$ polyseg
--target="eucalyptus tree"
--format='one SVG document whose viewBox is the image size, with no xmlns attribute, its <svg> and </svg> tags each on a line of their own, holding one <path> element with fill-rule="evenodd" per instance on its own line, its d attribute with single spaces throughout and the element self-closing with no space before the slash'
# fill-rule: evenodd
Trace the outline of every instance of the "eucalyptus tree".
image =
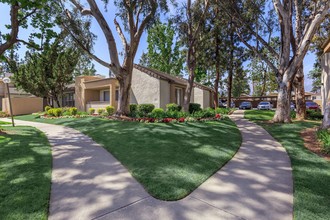
<svg viewBox="0 0 330 220">
<path fill-rule="evenodd" d="M 20 43 L 26 45 L 31 48 L 40 49 L 39 43 L 46 41 L 48 41 L 57 34 L 53 31 L 54 24 L 55 25 L 52 13 L 56 6 L 51 1 L 43 0 L 34 1 L 26 0 L 1 0 L 0 3 L 9 7 L 10 9 L 8 16 L 10 17 L 10 24 L 4 24 L 8 32 L 2 31 L 0 39 L 0 56 L 3 60 L 5 51 L 12 48 L 15 44 Z M 19 33 L 21 29 L 23 29 L 31 31 L 30 35 L 28 39 L 24 39 L 20 38 Z"/>
<path fill-rule="evenodd" d="M 246 13 L 250 7 L 257 8 L 269 1 L 252 1 L 230 0 L 230 10 L 224 6 L 223 8 L 234 21 L 236 27 L 236 31 L 240 37 L 240 41 L 267 63 L 274 73 L 278 84 L 278 99 L 276 111 L 273 122 L 290 122 L 290 108 L 291 94 L 293 81 L 302 65 L 303 60 L 318 29 L 328 14 L 329 16 L 330 1 L 326 0 L 313 1 L 309 0 L 297 1 L 299 0 L 272 0 L 272 5 L 277 14 L 276 23 L 280 31 L 280 53 L 277 53 L 271 45 L 263 38 L 262 34 L 257 33 L 254 28 L 249 25 L 250 18 Z M 244 36 L 245 33 L 252 34 L 258 42 L 264 46 L 278 61 L 278 66 L 274 65 L 267 56 L 260 52 L 256 45 L 249 41 Z M 260 20 L 264 20 L 266 12 L 258 14 Z M 298 13 L 302 11 L 303 9 L 304 13 Z M 302 10 L 298 9 L 302 6 Z"/>
<path fill-rule="evenodd" d="M 94 0 L 87 0 L 83 2 L 88 4 L 85 9 L 84 4 L 76 0 L 67 0 L 73 5 L 73 9 L 67 8 L 66 0 L 62 0 L 63 15 L 62 18 L 67 20 L 61 23 L 65 29 L 68 30 L 72 37 L 81 48 L 93 59 L 97 62 L 106 67 L 114 74 L 119 83 L 119 94 L 118 107 L 116 113 L 118 115 L 127 115 L 129 111 L 130 92 L 134 59 L 140 42 L 140 39 L 145 29 L 153 23 L 161 13 L 168 10 L 166 0 L 151 0 L 145 1 L 133 0 L 129 1 L 123 0 L 116 0 L 112 2 L 105 0 L 101 1 L 106 8 L 113 13 L 117 13 L 113 23 L 116 30 L 112 29 L 105 16 L 100 9 L 101 2 L 98 3 Z M 106 40 L 106 46 L 110 59 L 110 61 L 102 60 L 97 53 L 93 52 L 89 47 L 85 45 L 84 38 L 80 36 L 80 29 L 77 25 L 73 15 L 74 15 L 75 11 L 96 21 L 101 29 Z M 120 37 L 123 49 L 123 60 L 121 63 L 119 57 L 121 53 L 118 49 L 118 44 L 114 37 L 114 32 L 115 30 Z M 117 18 L 121 19 L 123 26 L 118 22 Z"/>
<path fill-rule="evenodd" d="M 193 3 L 191 0 L 187 0 L 185 4 L 184 4 L 179 8 L 178 13 L 173 20 L 174 20 L 178 28 L 180 40 L 182 41 L 186 49 L 186 64 L 188 71 L 189 76 L 188 77 L 187 84 L 184 95 L 183 110 L 187 111 L 189 107 L 191 96 L 192 91 L 195 78 L 195 74 L 197 62 L 197 50 L 196 48 L 201 38 L 200 37 L 201 26 L 205 24 L 205 19 L 208 12 L 209 4 L 209 0 L 195 0 Z"/>
</svg>

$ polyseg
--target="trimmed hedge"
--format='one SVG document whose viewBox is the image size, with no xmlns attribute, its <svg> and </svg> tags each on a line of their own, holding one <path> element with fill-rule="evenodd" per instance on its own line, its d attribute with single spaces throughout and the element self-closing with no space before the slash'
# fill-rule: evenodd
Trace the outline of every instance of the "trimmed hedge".
<svg viewBox="0 0 330 220">
<path fill-rule="evenodd" d="M 115 112 L 115 108 L 112 106 L 107 106 L 106 109 L 107 114 L 110 116 L 114 114 Z"/>
<path fill-rule="evenodd" d="M 165 111 L 161 108 L 155 108 L 155 110 L 154 108 L 150 114 L 150 117 L 154 118 L 161 119 L 165 117 Z"/>
<path fill-rule="evenodd" d="M 166 110 L 169 111 L 181 111 L 182 108 L 183 107 L 174 103 L 171 103 L 166 105 Z"/>
<path fill-rule="evenodd" d="M 201 105 L 197 103 L 190 103 L 189 106 L 189 113 L 191 114 L 195 112 L 203 110 L 201 108 Z"/>
<path fill-rule="evenodd" d="M 139 116 L 144 117 L 148 116 L 148 114 L 152 112 L 155 108 L 156 107 L 152 104 L 139 104 L 137 107 L 137 111 Z"/>
</svg>

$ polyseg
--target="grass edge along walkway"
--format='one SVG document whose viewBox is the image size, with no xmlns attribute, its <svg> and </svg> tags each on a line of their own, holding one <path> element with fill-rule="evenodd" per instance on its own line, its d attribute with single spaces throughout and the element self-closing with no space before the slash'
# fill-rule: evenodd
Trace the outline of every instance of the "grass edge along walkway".
<svg viewBox="0 0 330 220">
<path fill-rule="evenodd" d="M 0 219 L 47 219 L 48 215 L 48 209 L 50 196 L 51 178 L 51 167 L 52 161 L 50 145 L 45 135 L 34 127 L 18 126 L 16 127 L 2 127 L 6 133 L 0 133 Z"/>
<path fill-rule="evenodd" d="M 38 122 L 48 122 L 55 124 L 67 126 L 78 130 L 91 138 L 96 142 L 100 144 L 124 165 L 129 170 L 133 177 L 141 183 L 150 195 L 158 199 L 172 201 L 181 199 L 188 195 L 223 166 L 235 155 L 241 144 L 241 135 L 236 125 L 230 119 L 226 119 L 219 122 L 214 121 L 206 122 L 184 123 L 148 123 L 111 121 L 104 119 L 94 118 L 72 119 L 35 119 L 31 116 L 23 116 L 16 119 Z"/>
<path fill-rule="evenodd" d="M 253 110 L 255 111 L 246 111 L 245 115 L 249 120 L 258 121 L 260 125 L 272 135 L 275 139 L 279 141 L 286 150 L 290 158 L 293 170 L 294 186 L 294 219 L 330 219 L 330 211 L 329 207 L 330 195 L 329 185 L 330 181 L 330 163 L 323 158 L 313 153 L 304 147 L 304 143 L 300 135 L 300 132 L 305 129 L 310 127 L 319 126 L 318 122 L 307 121 L 303 122 L 294 122 L 290 124 L 269 124 L 260 122 L 260 118 L 267 120 L 272 119 L 272 115 L 267 111 Z"/>
</svg>

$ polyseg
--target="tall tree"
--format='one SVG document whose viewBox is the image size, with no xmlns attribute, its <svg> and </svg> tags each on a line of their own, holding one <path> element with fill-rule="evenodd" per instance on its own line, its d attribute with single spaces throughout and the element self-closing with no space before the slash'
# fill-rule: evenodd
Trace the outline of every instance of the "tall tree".
<svg viewBox="0 0 330 220">
<path fill-rule="evenodd" d="M 255 31 L 252 27 L 248 25 L 249 17 L 245 15 L 246 8 L 252 7 L 256 7 L 256 2 L 252 1 L 243 2 L 249 4 L 242 4 L 242 1 L 231 0 L 231 11 L 223 7 L 235 22 L 236 30 L 239 35 L 242 42 L 268 64 L 275 74 L 278 85 L 278 99 L 276 112 L 273 121 L 276 122 L 290 122 L 290 106 L 292 86 L 293 81 L 299 69 L 308 50 L 312 40 L 321 24 L 329 13 L 330 1 L 326 0 L 312 1 L 308 0 L 301 2 L 290 0 L 273 0 L 272 2 L 278 18 L 277 22 L 281 33 L 280 53 L 278 54 L 270 44 L 265 41 L 262 35 L 255 32 Z M 267 56 L 261 53 L 255 45 L 245 39 L 244 33 L 249 33 L 255 36 L 260 43 L 270 51 L 278 60 L 279 66 L 274 66 Z M 293 8 L 299 4 L 306 9 L 304 14 L 294 16 Z M 301 24 L 299 29 L 303 30 L 300 37 L 294 30 L 294 24 Z M 302 22 L 302 20 L 306 20 L 308 22 Z M 260 14 L 262 17 L 264 14 Z"/>
<path fill-rule="evenodd" d="M 98 55 L 94 53 L 85 45 L 83 37 L 80 36 L 80 28 L 78 27 L 73 15 L 74 11 L 67 8 L 66 9 L 65 0 L 62 0 L 62 6 L 64 13 L 65 11 L 67 21 L 61 24 L 68 30 L 72 37 L 90 57 L 102 65 L 110 69 L 115 76 L 119 83 L 119 95 L 118 106 L 116 114 L 119 115 L 127 115 L 129 112 L 129 108 L 130 92 L 134 59 L 139 45 L 140 39 L 145 29 L 161 14 L 156 11 L 167 10 L 167 4 L 165 0 L 151 0 L 147 1 L 131 0 L 132 1 L 115 0 L 113 5 L 110 7 L 116 6 L 118 11 L 117 16 L 113 21 L 117 32 L 123 44 L 123 61 L 121 64 L 119 58 L 118 46 L 113 34 L 113 31 L 110 26 L 95 0 L 85 0 L 88 4 L 89 8 L 84 8 L 82 4 L 75 0 L 69 0 L 74 6 L 74 10 L 79 11 L 81 15 L 91 17 L 96 20 L 102 31 L 106 40 L 108 52 L 110 57 L 110 62 L 101 59 Z M 108 7 L 109 0 L 102 0 L 106 7 Z M 118 16 L 123 22 L 123 28 L 117 20 Z M 123 32 L 128 31 L 128 36 Z M 62 18 L 64 19 L 65 14 Z"/>
<path fill-rule="evenodd" d="M 201 27 L 205 21 L 206 13 L 208 12 L 209 4 L 209 0 L 197 0 L 192 3 L 192 0 L 187 0 L 185 4 L 180 8 L 179 13 L 174 20 L 179 28 L 179 35 L 186 48 L 186 64 L 188 71 L 189 76 L 188 77 L 187 84 L 184 95 L 183 110 L 187 111 L 189 107 L 191 96 L 192 91 L 195 78 L 195 73 L 197 61 L 197 52 L 196 47 L 199 43 Z"/>
<path fill-rule="evenodd" d="M 5 26 L 8 30 L 8 33 L 1 33 L 0 42 L 0 56 L 3 60 L 5 58 L 3 56 L 6 50 L 13 48 L 14 44 L 21 43 L 33 48 L 40 49 L 37 40 L 41 41 L 48 41 L 56 35 L 52 29 L 55 25 L 52 18 L 52 10 L 54 10 L 54 6 L 51 1 L 43 0 L 36 1 L 24 0 L 1 0 L 0 3 L 8 5 L 10 8 L 10 24 L 6 24 Z M 28 39 L 19 38 L 19 33 L 20 29 L 27 29 L 32 30 L 30 35 Z"/>
<path fill-rule="evenodd" d="M 170 22 L 165 24 L 158 22 L 148 30 L 148 35 L 147 39 L 148 47 L 147 53 L 143 53 L 140 62 L 143 65 L 152 68 L 174 75 L 181 75 L 183 67 L 184 59 L 180 50 L 180 42 L 174 42 L 175 38 L 175 31 Z"/>
<path fill-rule="evenodd" d="M 68 48 L 63 44 L 63 40 L 60 36 L 52 44 L 44 46 L 44 50 L 40 53 L 36 52 L 28 52 L 26 55 L 26 59 L 25 63 L 19 66 L 17 72 L 12 76 L 16 87 L 39 97 L 43 97 L 49 100 L 52 99 L 60 106 L 59 98 L 62 97 L 64 91 L 68 84 L 72 83 L 74 78 L 74 71 L 79 59 L 79 51 L 74 48 Z"/>
</svg>

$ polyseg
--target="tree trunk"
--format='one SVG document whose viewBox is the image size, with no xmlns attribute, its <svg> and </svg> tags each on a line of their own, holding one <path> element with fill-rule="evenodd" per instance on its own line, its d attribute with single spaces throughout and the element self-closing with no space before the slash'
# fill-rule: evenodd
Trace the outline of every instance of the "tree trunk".
<svg viewBox="0 0 330 220">
<path fill-rule="evenodd" d="M 184 102 L 183 107 L 184 111 L 188 111 L 189 110 L 189 106 L 191 97 L 192 89 L 193 89 L 194 77 L 195 76 L 194 73 L 195 69 L 194 67 L 190 67 L 189 70 L 189 75 L 187 85 L 185 91 L 184 98 Z"/>
<path fill-rule="evenodd" d="M 118 116 L 128 115 L 130 111 L 129 109 L 130 99 L 130 92 L 132 76 L 132 72 L 128 74 L 124 74 L 124 77 L 117 77 L 117 79 L 119 83 L 119 94 L 118 107 L 116 113 L 117 117 Z"/>
<path fill-rule="evenodd" d="M 227 108 L 231 108 L 231 104 L 232 88 L 233 73 L 234 59 L 234 49 L 235 45 L 234 38 L 234 31 L 232 27 L 233 26 L 233 22 L 231 20 L 230 27 L 231 27 L 230 30 L 231 31 L 230 36 L 230 59 L 229 57 L 230 61 L 228 75 L 228 81 L 227 90 L 228 94 L 227 101 Z"/>
<path fill-rule="evenodd" d="M 216 78 L 214 84 L 214 108 L 220 107 L 219 106 L 219 101 L 218 92 L 219 86 L 220 74 L 220 70 L 218 65 L 216 65 Z"/>
<path fill-rule="evenodd" d="M 296 116 L 297 120 L 304 120 L 306 117 L 306 106 L 305 95 L 304 82 L 304 78 L 303 65 L 301 65 L 301 66 L 298 70 L 296 75 L 294 85 L 295 85 L 295 89 L 296 107 Z"/>
<path fill-rule="evenodd" d="M 329 99 L 324 109 L 324 116 L 322 122 L 321 129 L 328 129 L 330 126 L 330 104 Z"/>
<path fill-rule="evenodd" d="M 286 80 L 282 80 L 281 84 L 280 82 L 279 84 L 279 88 L 277 102 L 277 106 L 276 110 L 275 115 L 272 121 L 274 122 L 281 123 L 290 123 L 291 121 L 290 112 L 291 92 L 291 82 L 287 82 Z"/>
</svg>

